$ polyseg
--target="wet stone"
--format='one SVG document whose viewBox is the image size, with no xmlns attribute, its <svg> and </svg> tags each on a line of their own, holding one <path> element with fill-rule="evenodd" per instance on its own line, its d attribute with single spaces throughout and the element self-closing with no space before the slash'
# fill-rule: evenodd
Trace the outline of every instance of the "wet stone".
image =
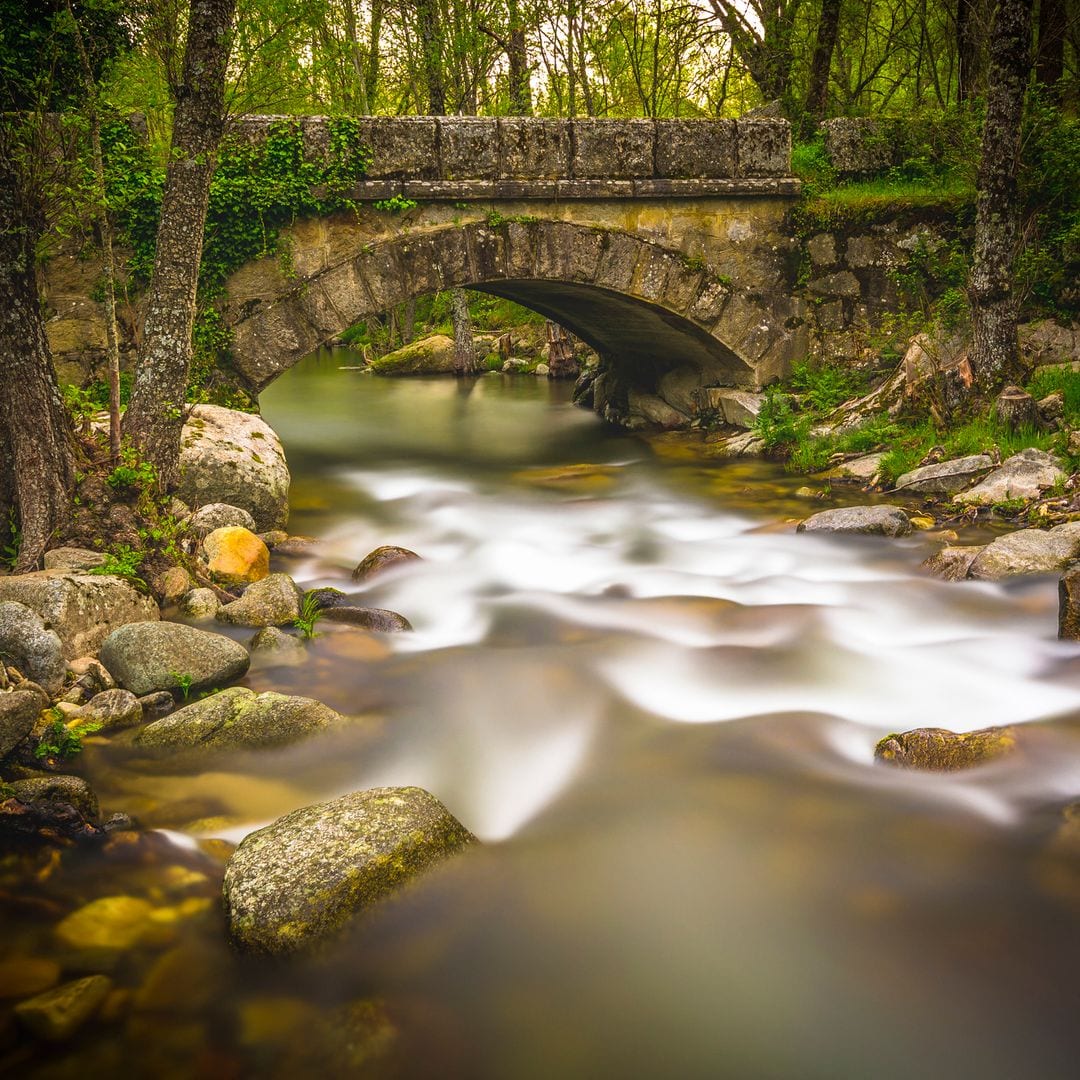
<svg viewBox="0 0 1080 1080">
<path fill-rule="evenodd" d="M 823 511 L 808 518 L 799 524 L 797 531 L 871 535 L 894 537 L 903 536 L 911 532 L 911 526 L 908 516 L 900 507 L 887 505 L 844 507 Z"/>
<path fill-rule="evenodd" d="M 993 727 L 967 733 L 957 733 L 941 728 L 922 728 L 888 736 L 880 741 L 875 748 L 875 760 L 889 765 L 937 771 L 954 771 L 967 768 L 996 759 L 1014 751 L 1016 747 L 1016 733 L 1013 727 Z"/>
<path fill-rule="evenodd" d="M 77 712 L 74 718 L 83 724 L 98 724 L 103 732 L 119 730 L 137 725 L 143 721 L 143 708 L 138 698 L 128 690 L 114 689 L 98 693 Z"/>
<path fill-rule="evenodd" d="M 0 998 L 22 998 L 41 993 L 54 987 L 60 980 L 61 970 L 60 965 L 51 959 L 34 957 L 14 957 L 0 962 Z"/>
<path fill-rule="evenodd" d="M 339 606 L 323 610 L 321 618 L 327 621 L 357 626 L 367 630 L 385 633 L 412 631 L 412 626 L 405 617 L 388 609 L 346 606 Z"/>
<path fill-rule="evenodd" d="M 65 984 L 22 1002 L 15 1009 L 15 1014 L 20 1023 L 33 1034 L 48 1041 L 63 1041 L 69 1038 L 96 1013 L 112 989 L 112 980 L 104 975 L 92 975 Z"/>
<path fill-rule="evenodd" d="M 87 782 L 82 777 L 63 775 L 54 775 L 46 777 L 18 780 L 10 785 L 17 799 L 25 803 L 42 802 L 62 803 L 73 807 L 87 820 L 93 822 L 99 818 L 98 799 Z"/>
</svg>

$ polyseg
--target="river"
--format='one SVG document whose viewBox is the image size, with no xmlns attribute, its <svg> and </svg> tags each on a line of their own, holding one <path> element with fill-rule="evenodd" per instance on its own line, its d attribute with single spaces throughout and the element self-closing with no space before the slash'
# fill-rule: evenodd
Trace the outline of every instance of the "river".
<svg viewBox="0 0 1080 1080">
<path fill-rule="evenodd" d="M 1056 582 L 945 584 L 917 570 L 933 543 L 920 533 L 898 542 L 796 535 L 790 520 L 856 497 L 850 490 L 813 502 L 794 494 L 806 481 L 765 462 L 713 462 L 655 450 L 568 403 L 568 388 L 529 376 L 384 381 L 350 370 L 347 352 L 322 352 L 286 374 L 263 395 L 263 414 L 282 437 L 294 477 L 290 531 L 318 539 L 305 555 L 274 561 L 304 584 L 351 588 L 350 569 L 376 545 L 401 544 L 424 558 L 365 587 L 362 602 L 404 613 L 415 631 L 382 637 L 323 623 L 303 665 L 255 663 L 244 684 L 312 696 L 365 719 L 347 736 L 215 763 L 211 772 L 146 775 L 107 748 L 89 747 L 81 764 L 109 811 L 124 809 L 168 832 L 138 858 L 80 856 L 53 886 L 55 914 L 11 909 L 14 947 L 46 950 L 51 921 L 72 899 L 137 892 L 161 903 L 215 894 L 221 865 L 195 848 L 192 835 L 232 840 L 293 808 L 373 785 L 414 784 L 432 790 L 483 842 L 365 922 L 326 966 L 250 967 L 229 956 L 215 904 L 168 939 L 173 969 L 152 948 L 122 960 L 117 981 L 135 988 L 135 1005 L 70 1049 L 15 1059 L 22 1075 L 286 1076 L 385 1073 L 357 1047 L 341 1005 L 357 997 L 381 1000 L 370 1046 L 392 1045 L 393 1076 L 514 1078 L 597 1077 L 1002 1078 L 1075 1076 L 1080 870 L 1048 849 L 1066 803 L 1080 795 L 1080 647 L 1056 641 Z M 996 723 L 1046 720 L 1023 752 L 963 774 L 919 774 L 873 764 L 873 745 L 886 733 L 924 725 L 970 730 Z M 177 865 L 196 877 L 185 894 Z"/>
</svg>

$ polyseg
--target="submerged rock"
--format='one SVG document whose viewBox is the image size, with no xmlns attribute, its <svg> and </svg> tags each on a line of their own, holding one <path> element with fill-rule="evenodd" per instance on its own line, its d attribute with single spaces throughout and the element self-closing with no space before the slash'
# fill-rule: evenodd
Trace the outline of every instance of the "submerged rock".
<svg viewBox="0 0 1080 1080">
<path fill-rule="evenodd" d="M 87 782 L 81 777 L 65 775 L 51 775 L 14 781 L 10 785 L 17 799 L 25 803 L 43 802 L 62 803 L 75 808 L 87 821 L 96 822 L 99 817 L 99 806 L 97 798 Z"/>
<path fill-rule="evenodd" d="M 954 546 L 941 549 L 923 562 L 922 567 L 934 576 L 947 581 L 958 581 L 967 578 L 972 564 L 977 556 L 983 551 L 983 546 Z"/>
<path fill-rule="evenodd" d="M 274 573 L 250 585 L 240 598 L 219 608 L 215 616 L 218 621 L 234 625 L 255 628 L 293 624 L 300 614 L 302 592 L 288 574 Z"/>
<path fill-rule="evenodd" d="M 953 502 L 963 505 L 979 505 L 988 506 L 1017 499 L 1031 500 L 1039 497 L 1041 492 L 1066 478 L 1058 459 L 1045 451 L 1030 448 L 1022 451 L 1006 460 L 1001 467 L 993 471 L 978 485 L 955 496 Z"/>
<path fill-rule="evenodd" d="M 911 532 L 911 525 L 908 517 L 900 507 L 889 505 L 844 507 L 823 511 L 813 515 L 799 524 L 796 531 L 875 535 L 894 537 L 903 536 Z"/>
<path fill-rule="evenodd" d="M 233 943 L 244 952 L 273 956 L 313 949 L 332 941 L 351 921 L 431 867 L 475 842 L 475 838 L 434 796 L 418 787 L 364 790 L 333 801 L 300 809 L 249 835 L 240 844 L 226 868 L 223 890 L 228 932 Z"/>
<path fill-rule="evenodd" d="M 141 622 L 122 627 L 111 634 L 101 646 L 101 660 L 120 685 L 140 697 L 160 690 L 179 691 L 189 679 L 188 692 L 199 692 L 220 687 L 242 676 L 249 669 L 249 655 L 242 645 L 224 636 L 179 623 L 163 622 Z"/>
<path fill-rule="evenodd" d="M 968 733 L 956 733 L 942 728 L 922 728 L 888 736 L 880 741 L 875 748 L 875 760 L 890 765 L 938 771 L 955 771 L 995 759 L 1014 750 L 1016 745 L 1016 733 L 1013 727 L 992 727 Z"/>
<path fill-rule="evenodd" d="M 135 734 L 134 745 L 156 751 L 183 751 L 195 749 L 221 749 L 251 747 L 273 747 L 289 744 L 317 731 L 345 722 L 345 718 L 330 707 L 312 698 L 289 696 L 271 692 L 258 694 L 246 688 L 234 687 L 179 709 L 167 717 L 149 724 Z"/>
<path fill-rule="evenodd" d="M 1010 576 L 1058 572 L 1066 568 L 1080 557 L 1080 522 L 1070 522 L 1048 530 L 1024 529 L 999 537 L 984 547 L 971 564 L 969 576 L 976 579 L 995 580 Z"/>
<path fill-rule="evenodd" d="M 50 692 L 57 692 L 63 684 L 67 669 L 63 654 L 63 645 L 59 636 L 52 629 L 47 629 L 44 620 L 34 611 L 22 603 L 4 600 L 0 605 L 0 662 L 15 666 L 25 676 L 38 683 Z"/>
<path fill-rule="evenodd" d="M 36 612 L 63 643 L 63 655 L 69 659 L 95 654 L 106 636 L 113 630 L 128 623 L 159 619 L 159 610 L 153 599 L 138 592 L 126 581 L 118 577 L 59 570 L 50 570 L 0 578 L 0 601 L 18 601 Z"/>
<path fill-rule="evenodd" d="M 37 1037 L 50 1041 L 65 1041 L 96 1013 L 111 991 L 114 984 L 109 977 L 97 974 L 69 982 L 16 1005 L 15 1014 L 20 1023 Z"/>
<path fill-rule="evenodd" d="M 225 504 L 247 510 L 255 521 L 254 531 L 263 531 L 282 527 L 287 523 L 290 476 L 280 441 L 271 427 L 259 416 L 213 405 L 200 404 L 192 408 L 182 433 L 178 496 L 189 505 Z"/>
<path fill-rule="evenodd" d="M 953 494 L 967 488 L 977 479 L 993 468 L 993 461 L 988 455 L 974 455 L 927 465 L 910 471 L 898 477 L 894 490 L 913 493 L 934 494 Z"/>
<path fill-rule="evenodd" d="M 295 636 L 289 634 L 274 626 L 268 626 L 260 630 L 250 641 L 248 647 L 252 653 L 277 654 L 278 657 L 302 658 L 306 653 L 303 642 Z"/>
<path fill-rule="evenodd" d="M 96 898 L 65 917 L 55 928 L 55 936 L 62 946 L 78 951 L 92 951 L 115 952 L 132 948 L 145 938 L 155 928 L 152 919 L 154 908 L 149 902 L 141 898 L 123 895 Z"/>
<path fill-rule="evenodd" d="M 412 626 L 404 616 L 387 609 L 342 605 L 322 610 L 321 617 L 324 621 L 343 623 L 361 627 L 368 630 L 385 633 L 392 632 L 412 631 Z"/>
<path fill-rule="evenodd" d="M 256 582 L 267 577 L 269 573 L 269 550 L 259 537 L 246 528 L 230 526 L 215 530 L 204 538 L 201 553 L 201 557 L 213 579 L 226 585 L 241 585 Z"/>
</svg>

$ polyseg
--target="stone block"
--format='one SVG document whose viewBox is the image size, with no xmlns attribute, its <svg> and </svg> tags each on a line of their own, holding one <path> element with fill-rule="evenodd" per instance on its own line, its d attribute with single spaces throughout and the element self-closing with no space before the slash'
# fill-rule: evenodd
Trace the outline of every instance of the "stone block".
<svg viewBox="0 0 1080 1080">
<path fill-rule="evenodd" d="M 845 249 L 845 261 L 848 266 L 855 269 L 861 269 L 883 264 L 885 255 L 883 242 L 874 237 L 862 235 L 848 237 Z"/>
<path fill-rule="evenodd" d="M 438 119 L 440 176 L 445 180 L 462 179 L 494 179 L 498 174 L 498 125 L 495 118 L 464 117 L 442 117 Z"/>
<path fill-rule="evenodd" d="M 737 143 L 738 177 L 785 177 L 791 174 L 791 125 L 783 119 L 744 119 L 737 121 Z"/>
<path fill-rule="evenodd" d="M 834 265 L 837 260 L 835 240 L 832 234 L 822 233 L 814 236 L 807 242 L 807 250 L 813 265 L 828 267 Z"/>
<path fill-rule="evenodd" d="M 654 161 L 654 123 L 650 120 L 605 120 L 588 119 L 571 121 L 572 175 L 575 179 L 600 179 L 608 177 L 618 177 L 624 179 L 652 177 Z"/>
<path fill-rule="evenodd" d="M 729 120 L 657 120 L 655 124 L 655 174 L 660 179 L 732 178 L 737 174 L 736 122 Z"/>
<path fill-rule="evenodd" d="M 371 149 L 372 161 L 367 173 L 368 179 L 399 179 L 420 180 L 437 178 L 439 166 L 437 150 L 437 119 L 432 117 L 370 117 L 360 121 L 359 139 Z"/>
<path fill-rule="evenodd" d="M 498 136 L 498 173 L 501 178 L 526 180 L 567 179 L 570 173 L 570 148 L 569 125 L 568 121 L 526 117 L 502 117 L 497 120 Z"/>
<path fill-rule="evenodd" d="M 722 415 L 726 424 L 748 430 L 754 428 L 765 395 L 726 388 L 709 388 L 704 391 L 706 402 L 709 408 L 716 411 Z"/>
<path fill-rule="evenodd" d="M 811 281 L 807 287 L 810 293 L 821 296 L 854 298 L 860 296 L 860 284 L 858 278 L 848 270 L 840 272 Z"/>
<path fill-rule="evenodd" d="M 865 117 L 840 117 L 822 122 L 820 126 L 824 139 L 826 152 L 838 173 L 845 176 L 874 174 L 888 168 L 890 161 L 889 147 L 876 120 Z"/>
</svg>

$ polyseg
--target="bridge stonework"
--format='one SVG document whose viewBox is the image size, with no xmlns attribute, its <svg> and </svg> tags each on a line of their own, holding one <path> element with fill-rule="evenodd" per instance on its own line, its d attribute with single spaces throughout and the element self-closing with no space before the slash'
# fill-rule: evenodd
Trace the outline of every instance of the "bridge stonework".
<svg viewBox="0 0 1080 1080">
<path fill-rule="evenodd" d="M 785 121 L 620 121 L 418 117 L 362 120 L 361 138 L 373 148 L 373 164 L 352 193 L 359 211 L 300 221 L 285 231 L 289 268 L 273 257 L 242 267 L 228 282 L 225 315 L 234 336 L 234 367 L 256 392 L 295 362 L 356 322 L 417 296 L 460 285 L 505 296 L 560 322 L 595 348 L 619 384 L 607 412 L 624 420 L 628 401 L 658 398 L 689 421 L 712 386 L 758 386 L 784 373 L 807 349 L 804 302 L 791 294 L 798 245 L 781 228 L 800 187 L 790 174 L 790 129 Z M 301 119 L 306 155 L 326 155 L 329 142 L 326 119 Z M 237 134 L 252 141 L 262 140 L 279 117 L 245 117 Z M 377 210 L 369 203 L 398 195 L 419 204 L 405 213 Z"/>
</svg>

